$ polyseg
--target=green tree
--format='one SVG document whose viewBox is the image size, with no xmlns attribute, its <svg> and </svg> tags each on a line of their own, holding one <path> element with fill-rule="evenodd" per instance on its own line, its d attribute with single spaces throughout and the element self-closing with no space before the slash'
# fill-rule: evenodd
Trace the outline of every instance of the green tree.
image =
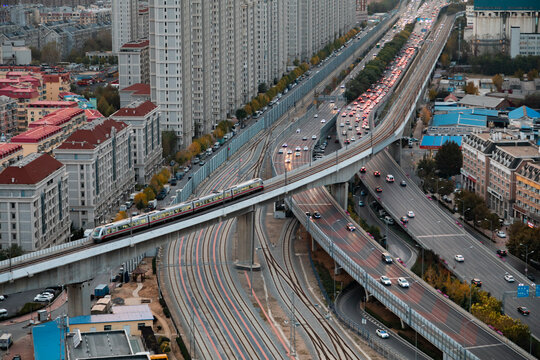
<svg viewBox="0 0 540 360">
<path fill-rule="evenodd" d="M 162 134 L 162 141 L 163 157 L 167 158 L 172 157 L 176 150 L 177 146 L 177 142 L 178 140 L 176 135 L 174 131 L 163 131 Z"/>
<path fill-rule="evenodd" d="M 41 50 L 41 54 L 40 61 L 43 63 L 51 64 L 52 65 L 58 63 L 60 59 L 60 53 L 57 46 L 56 42 L 48 42 Z"/>
<path fill-rule="evenodd" d="M 235 114 L 238 120 L 242 120 L 246 118 L 247 117 L 247 113 L 245 109 L 244 108 L 241 108 L 237 109 Z"/>
<path fill-rule="evenodd" d="M 293 64 L 295 66 L 299 66 L 300 62 L 298 59 L 294 59 Z"/>
<path fill-rule="evenodd" d="M 420 178 L 424 178 L 431 177 L 435 174 L 436 167 L 436 163 L 434 159 L 424 154 L 423 158 L 418 162 L 417 169 L 417 174 Z"/>
<path fill-rule="evenodd" d="M 147 196 L 143 191 L 142 193 L 138 193 L 135 195 L 134 202 L 135 205 L 138 210 L 142 210 L 146 208 L 148 205 L 148 200 Z M 151 192 L 152 190 L 152 189 L 148 187 L 144 190 L 149 189 Z"/>
<path fill-rule="evenodd" d="M 0 261 L 3 260 L 9 259 L 10 258 L 14 258 L 23 255 L 24 253 L 23 249 L 18 245 L 16 244 L 12 244 L 10 248 L 0 250 Z"/>
<path fill-rule="evenodd" d="M 525 260 L 526 250 L 528 253 L 527 260 L 540 261 L 540 227 L 532 228 L 529 227 L 525 224 L 520 222 L 516 222 L 509 227 L 509 239 L 507 242 L 507 247 L 510 252 L 524 260 Z"/>
<path fill-rule="evenodd" d="M 266 93 L 268 91 L 268 87 L 267 87 L 266 83 L 260 83 L 258 86 L 258 92 L 261 93 Z"/>
<path fill-rule="evenodd" d="M 450 64 L 450 57 L 447 52 L 443 53 L 442 54 L 440 58 L 441 63 L 442 67 L 446 69 Z"/>
<path fill-rule="evenodd" d="M 447 178 L 454 175 L 460 174 L 460 170 L 462 166 L 463 159 L 461 150 L 459 146 L 456 142 L 451 141 L 444 143 L 441 147 L 437 152 L 435 159 L 439 172 L 441 176 Z"/>
<path fill-rule="evenodd" d="M 105 97 L 100 97 L 97 104 L 97 110 L 106 117 L 107 117 L 111 114 L 109 114 L 110 109 L 110 105 Z"/>
</svg>

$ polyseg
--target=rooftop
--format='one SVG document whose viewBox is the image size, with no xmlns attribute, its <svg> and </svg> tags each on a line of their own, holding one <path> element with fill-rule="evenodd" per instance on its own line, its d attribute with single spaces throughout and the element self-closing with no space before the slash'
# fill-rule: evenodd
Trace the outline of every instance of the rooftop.
<svg viewBox="0 0 540 360">
<path fill-rule="evenodd" d="M 513 146 L 499 145 L 498 148 L 517 158 L 539 158 L 540 156 L 539 150 L 538 147 L 532 146 L 533 145 L 527 146 Z"/>
<path fill-rule="evenodd" d="M 150 85 L 141 83 L 137 83 L 132 85 L 120 90 L 120 91 L 131 92 L 138 95 L 150 95 Z"/>
<path fill-rule="evenodd" d="M 147 39 L 139 39 L 141 40 L 136 40 L 128 42 L 121 46 L 121 50 L 124 49 L 128 50 L 130 49 L 137 48 L 141 48 L 148 47 L 149 45 L 149 40 Z"/>
<path fill-rule="evenodd" d="M 540 113 L 526 106 L 522 106 L 508 113 L 508 118 L 512 120 L 526 118 L 540 118 Z"/>
<path fill-rule="evenodd" d="M 461 105 L 470 106 L 488 108 L 494 108 L 500 105 L 505 99 L 484 96 L 472 95 L 468 94 L 461 99 L 461 100 L 457 103 Z"/>
<path fill-rule="evenodd" d="M 477 10 L 532 10 L 536 11 L 540 10 L 540 3 L 536 0 L 515 0 L 511 1 L 505 0 L 474 0 L 474 9 Z"/>
<path fill-rule="evenodd" d="M 460 136 L 431 136 L 425 135 L 427 136 L 423 136 L 420 146 L 420 148 L 427 149 L 437 149 L 441 147 L 444 143 L 452 141 L 455 142 L 461 147 L 462 143 L 462 137 Z"/>
<path fill-rule="evenodd" d="M 67 138 L 57 149 L 61 150 L 64 149 L 75 150 L 94 149 L 101 143 L 110 138 L 111 131 L 114 127 L 118 131 L 120 131 L 129 125 L 123 122 L 110 119 L 106 119 L 102 121 L 97 120 L 90 122 L 83 128 L 76 131 Z"/>
<path fill-rule="evenodd" d="M 14 165 L 8 167 L 0 173 L 0 184 L 36 184 L 46 178 L 51 174 L 64 166 L 63 164 L 48 154 L 40 153 L 32 153 L 18 162 Z"/>
<path fill-rule="evenodd" d="M 60 126 L 70 121 L 75 117 L 84 113 L 84 110 L 77 107 L 75 108 L 65 108 L 54 111 L 45 116 L 39 120 L 33 122 L 29 124 L 30 129 L 35 127 L 47 125 Z"/>
<path fill-rule="evenodd" d="M 153 315 L 148 305 L 133 305 L 129 306 L 112 306 L 112 314 L 103 314 L 79 316 L 70 318 L 70 325 L 97 323 L 126 322 L 124 321 L 136 321 L 153 320 Z"/>
<path fill-rule="evenodd" d="M 30 129 L 18 135 L 11 138 L 11 143 L 35 143 L 40 142 L 62 131 L 61 127 L 50 125 L 44 125 L 46 126 L 41 126 Z"/>
<path fill-rule="evenodd" d="M 84 110 L 87 118 L 87 121 L 92 121 L 96 119 L 102 118 L 104 117 L 98 110 L 94 109 L 86 109 Z"/>
<path fill-rule="evenodd" d="M 110 330 L 112 331 L 88 332 L 82 333 L 78 332 L 74 332 L 70 338 L 68 335 L 67 344 L 67 349 L 72 359 L 86 359 L 90 358 L 109 359 L 121 359 L 123 355 L 132 355 L 132 350 L 127 336 L 125 330 Z M 79 337 L 80 341 L 76 341 L 74 338 Z M 72 318 L 70 318 L 70 326 L 72 323 Z"/>
<path fill-rule="evenodd" d="M 22 146 L 20 144 L 4 143 L 0 143 L 0 158 L 3 158 L 17 152 L 22 150 Z"/>
<path fill-rule="evenodd" d="M 158 107 L 150 101 L 146 101 L 144 102 L 135 102 L 127 106 L 120 109 L 111 115 L 112 118 L 119 117 L 142 117 L 146 115 Z"/>
<path fill-rule="evenodd" d="M 39 101 L 35 101 L 27 105 L 28 108 L 57 108 L 55 107 L 64 108 L 70 108 L 68 107 L 74 108 L 78 106 L 76 101 L 49 101 L 41 100 Z"/>
</svg>

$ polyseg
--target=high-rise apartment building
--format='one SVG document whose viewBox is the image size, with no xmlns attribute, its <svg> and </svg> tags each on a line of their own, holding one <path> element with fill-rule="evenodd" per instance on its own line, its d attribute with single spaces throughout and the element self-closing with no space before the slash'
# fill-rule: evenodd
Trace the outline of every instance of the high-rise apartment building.
<svg viewBox="0 0 540 360">
<path fill-rule="evenodd" d="M 119 83 L 120 90 L 138 83 L 149 84 L 149 43 L 148 39 L 131 41 L 122 45 L 118 53 Z"/>
<path fill-rule="evenodd" d="M 260 83 L 272 85 L 275 79 L 280 79 L 295 59 L 308 61 L 312 55 L 353 27 L 355 23 L 356 0 L 149 0 L 150 73 L 151 100 L 159 106 L 163 116 L 162 129 L 175 131 L 182 145 L 188 145 L 193 138 L 210 132 L 214 126 L 256 95 Z"/>
<path fill-rule="evenodd" d="M 118 53 L 122 45 L 138 38 L 139 8 L 139 4 L 138 0 L 112 0 L 112 51 L 116 54 Z"/>
</svg>

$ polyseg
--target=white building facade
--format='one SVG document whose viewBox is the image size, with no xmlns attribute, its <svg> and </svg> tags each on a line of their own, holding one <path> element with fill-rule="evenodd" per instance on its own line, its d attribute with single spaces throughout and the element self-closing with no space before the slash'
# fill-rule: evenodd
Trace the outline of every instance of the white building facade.
<svg viewBox="0 0 540 360">
<path fill-rule="evenodd" d="M 211 132 L 214 126 L 256 95 L 260 82 L 272 86 L 275 79 L 280 79 L 295 59 L 306 61 L 316 52 L 355 26 L 356 0 L 149 0 L 150 73 L 151 100 L 159 106 L 163 114 L 162 130 L 174 130 L 182 146 L 190 145 L 192 138 Z"/>
<path fill-rule="evenodd" d="M 69 190 L 69 214 L 75 228 L 88 229 L 111 221 L 123 197 L 127 197 L 134 187 L 134 169 L 132 155 L 131 126 L 125 123 L 107 119 L 93 121 L 75 132 L 58 147 L 54 150 L 55 158 L 65 164 L 69 178 L 68 182 Z"/>
<path fill-rule="evenodd" d="M 138 0 L 112 0 L 112 51 L 116 54 L 118 53 L 122 45 L 138 38 L 139 7 Z"/>
<path fill-rule="evenodd" d="M 131 146 L 135 172 L 135 182 L 139 184 L 148 184 L 153 174 L 157 173 L 161 164 L 162 158 L 162 146 L 160 126 L 160 114 L 156 105 L 149 101 L 143 102 L 135 102 L 118 110 L 118 111 L 111 115 L 111 119 L 128 124 L 132 127 L 132 142 Z"/>
<path fill-rule="evenodd" d="M 32 153 L 14 165 L 6 168 L 0 175 L 0 248 L 5 249 L 14 244 L 19 245 L 24 251 L 35 251 L 69 241 L 70 231 L 70 223 L 68 201 L 68 176 L 64 165 L 47 154 L 39 153 Z"/>
<path fill-rule="evenodd" d="M 149 55 L 149 42 L 146 38 L 145 40 L 137 40 L 131 41 L 121 46 L 118 56 L 119 82 L 119 88 L 122 89 L 137 83 L 149 84 L 150 80 Z"/>
</svg>

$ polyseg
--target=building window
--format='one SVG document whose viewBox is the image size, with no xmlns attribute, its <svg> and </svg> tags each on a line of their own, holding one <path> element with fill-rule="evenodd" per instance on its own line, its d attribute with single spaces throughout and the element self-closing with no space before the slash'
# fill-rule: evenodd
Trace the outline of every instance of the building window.
<svg viewBox="0 0 540 360">
<path fill-rule="evenodd" d="M 138 330 L 141 330 L 145 325 L 145 323 L 138 323 L 137 327 L 138 325 Z"/>
<path fill-rule="evenodd" d="M 104 331 L 108 331 L 112 330 L 112 326 L 110 325 L 104 325 Z"/>
</svg>

